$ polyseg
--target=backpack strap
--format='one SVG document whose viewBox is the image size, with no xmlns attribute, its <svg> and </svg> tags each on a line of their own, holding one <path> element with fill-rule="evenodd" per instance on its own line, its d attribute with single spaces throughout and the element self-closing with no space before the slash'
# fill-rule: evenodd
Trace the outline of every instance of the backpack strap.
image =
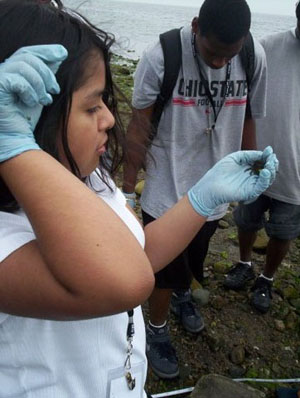
<svg viewBox="0 0 300 398">
<path fill-rule="evenodd" d="M 242 48 L 239 54 L 241 58 L 241 61 L 245 71 L 248 90 L 248 95 L 251 90 L 251 84 L 253 77 L 255 69 L 255 55 L 254 42 L 252 34 L 249 32 L 246 38 Z M 251 109 L 249 101 L 247 102 L 246 111 L 246 115 L 251 118 Z"/>
<path fill-rule="evenodd" d="M 160 34 L 160 42 L 162 47 L 164 58 L 164 76 L 162 84 L 160 93 L 157 97 L 154 107 L 152 118 L 152 139 L 155 137 L 160 119 L 164 108 L 167 103 L 171 97 L 176 83 L 179 71 L 182 61 L 182 56 L 181 39 L 180 34 L 181 28 L 179 29 L 173 29 L 164 33 Z"/>
</svg>

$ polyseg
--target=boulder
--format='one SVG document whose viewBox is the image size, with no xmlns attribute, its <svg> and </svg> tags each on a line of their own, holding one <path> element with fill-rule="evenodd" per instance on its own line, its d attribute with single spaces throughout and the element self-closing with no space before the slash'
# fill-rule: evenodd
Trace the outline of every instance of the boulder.
<svg viewBox="0 0 300 398">
<path fill-rule="evenodd" d="M 244 398 L 264 398 L 266 394 L 245 384 L 240 383 L 232 380 L 223 376 L 212 374 L 203 376 L 197 383 L 190 397 L 193 398 Z"/>
</svg>

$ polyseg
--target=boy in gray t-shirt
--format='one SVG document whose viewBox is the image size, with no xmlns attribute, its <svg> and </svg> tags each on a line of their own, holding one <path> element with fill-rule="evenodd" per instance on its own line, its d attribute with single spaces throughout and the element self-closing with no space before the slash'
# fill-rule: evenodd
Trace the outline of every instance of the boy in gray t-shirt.
<svg viewBox="0 0 300 398">
<path fill-rule="evenodd" d="M 255 275 L 251 261 L 251 254 L 257 231 L 264 227 L 270 239 L 267 246 L 266 261 L 263 272 L 255 281 L 251 301 L 254 307 L 264 314 L 269 310 L 271 303 L 271 289 L 274 275 L 288 251 L 291 241 L 300 235 L 300 142 L 299 138 L 300 128 L 299 112 L 300 108 L 300 76 L 299 72 L 300 58 L 300 42 L 299 38 L 300 18 L 300 5 L 299 2 L 296 9 L 297 23 L 297 28 L 269 36 L 260 40 L 266 52 L 268 67 L 267 117 L 257 123 L 257 135 L 258 149 L 270 144 L 278 156 L 280 165 L 278 174 L 272 186 L 252 204 L 248 205 L 240 204 L 234 213 L 235 221 L 238 226 L 240 247 L 240 261 L 228 274 L 224 283 L 225 287 L 233 289 L 243 289 L 249 280 L 254 279 Z"/>
<path fill-rule="evenodd" d="M 238 0 L 233 3 L 226 0 L 206 0 L 200 9 L 199 18 L 193 18 L 192 27 L 188 26 L 181 29 L 182 64 L 171 99 L 165 107 L 154 139 L 146 159 L 147 172 L 141 202 L 144 225 L 161 216 L 173 206 L 206 171 L 225 155 L 240 149 L 254 149 L 256 146 L 254 118 L 265 117 L 266 64 L 264 51 L 258 42 L 254 41 L 255 55 L 255 64 L 250 93 L 247 86 L 246 75 L 239 54 L 250 28 L 250 10 L 245 0 Z M 150 315 L 150 322 L 147 328 L 147 353 L 150 366 L 158 376 L 168 378 L 176 377 L 178 373 L 178 363 L 175 351 L 170 342 L 166 323 L 170 302 L 172 310 L 189 332 L 198 333 L 204 328 L 203 319 L 191 300 L 190 284 L 193 276 L 201 282 L 204 262 L 210 239 L 217 227 L 218 221 L 226 212 L 227 205 L 218 208 L 185 251 L 162 271 L 156 274 L 156 286 L 149 301 Z M 133 99 L 133 116 L 127 132 L 130 162 L 124 168 L 124 178 L 123 191 L 130 201 L 133 196 L 138 171 L 144 159 L 145 153 L 141 148 L 146 147 L 151 130 L 150 123 L 155 102 L 159 94 L 164 74 L 164 60 L 161 45 L 157 44 L 152 48 L 148 49 L 140 60 L 135 76 Z M 251 114 L 246 114 L 246 102 L 250 102 Z M 173 288 L 177 291 L 172 295 Z"/>
</svg>

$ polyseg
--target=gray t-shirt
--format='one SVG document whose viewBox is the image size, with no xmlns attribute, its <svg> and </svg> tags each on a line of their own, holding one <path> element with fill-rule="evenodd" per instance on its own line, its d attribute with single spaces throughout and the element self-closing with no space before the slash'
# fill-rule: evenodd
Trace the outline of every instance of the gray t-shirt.
<svg viewBox="0 0 300 398">
<path fill-rule="evenodd" d="M 235 56 L 231 61 L 231 69 L 228 96 L 218 116 L 215 129 L 212 133 L 207 134 L 206 129 L 212 122 L 213 113 L 208 104 L 204 89 L 199 77 L 199 71 L 193 55 L 191 41 L 191 27 L 186 27 L 181 30 L 182 50 L 182 65 L 173 94 L 172 99 L 165 108 L 161 118 L 157 134 L 150 149 L 152 157 L 148 156 L 146 181 L 141 200 L 143 210 L 155 218 L 160 216 L 177 202 L 215 163 L 226 155 L 241 148 L 242 135 L 247 98 L 246 76 L 239 56 Z M 138 65 L 135 75 L 135 83 L 132 103 L 135 108 L 142 109 L 151 106 L 159 94 L 164 72 L 164 64 L 161 46 L 157 44 L 145 52 Z M 255 70 L 251 87 L 250 100 L 253 119 L 265 116 L 266 67 L 265 54 L 260 44 L 255 41 Z M 200 60 L 204 74 L 208 79 L 211 92 L 217 108 L 224 95 L 224 91 L 226 84 L 226 67 L 216 70 L 210 68 Z M 221 218 L 226 211 L 227 205 L 218 208 L 210 220 Z"/>
<path fill-rule="evenodd" d="M 300 205 L 300 41 L 296 37 L 294 29 L 263 38 L 261 42 L 265 50 L 267 59 L 268 69 L 267 112 L 267 117 L 257 123 L 257 134 L 258 148 L 263 148 L 267 145 L 271 145 L 279 160 L 279 170 L 275 181 L 265 194 L 278 200 L 296 205 Z"/>
</svg>

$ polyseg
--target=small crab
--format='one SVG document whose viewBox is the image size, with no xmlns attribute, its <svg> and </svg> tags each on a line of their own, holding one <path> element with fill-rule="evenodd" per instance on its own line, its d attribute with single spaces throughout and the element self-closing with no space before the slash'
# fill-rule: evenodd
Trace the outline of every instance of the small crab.
<svg viewBox="0 0 300 398">
<path fill-rule="evenodd" d="M 260 171 L 264 168 L 265 163 L 261 161 L 255 161 L 249 168 L 245 169 L 245 172 L 250 171 L 250 175 L 259 175 Z"/>
</svg>

